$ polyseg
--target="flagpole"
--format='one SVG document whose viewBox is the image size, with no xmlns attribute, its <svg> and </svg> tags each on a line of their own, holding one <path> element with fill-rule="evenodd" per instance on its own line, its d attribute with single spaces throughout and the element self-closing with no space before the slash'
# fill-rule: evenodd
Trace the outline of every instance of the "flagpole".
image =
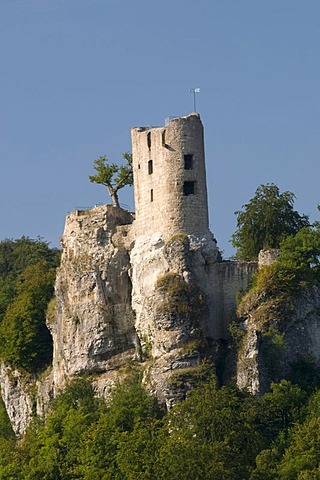
<svg viewBox="0 0 320 480">
<path fill-rule="evenodd" d="M 190 88 L 190 93 L 193 93 L 193 97 L 194 111 L 196 114 L 196 93 L 200 93 L 200 88 L 192 88 L 191 90 Z"/>
</svg>

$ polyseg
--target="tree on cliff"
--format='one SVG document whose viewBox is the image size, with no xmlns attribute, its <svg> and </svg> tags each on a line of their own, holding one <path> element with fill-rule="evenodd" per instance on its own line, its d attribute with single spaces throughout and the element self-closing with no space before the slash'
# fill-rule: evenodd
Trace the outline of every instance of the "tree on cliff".
<svg viewBox="0 0 320 480">
<path fill-rule="evenodd" d="M 118 197 L 118 191 L 126 185 L 131 186 L 133 183 L 132 158 L 132 154 L 127 152 L 123 154 L 123 158 L 126 160 L 126 164 L 122 165 L 113 164 L 109 164 L 106 155 L 100 157 L 94 161 L 94 168 L 97 173 L 89 176 L 89 182 L 101 184 L 106 186 L 111 197 L 113 206 L 120 207 Z"/>
<path fill-rule="evenodd" d="M 237 231 L 233 234 L 231 242 L 237 248 L 236 257 L 242 260 L 253 260 L 257 259 L 259 250 L 269 248 L 278 248 L 282 239 L 290 235 L 295 235 L 300 229 L 309 225 L 309 218 L 305 215 L 301 215 L 293 209 L 293 205 L 295 196 L 292 192 L 287 191 L 280 193 L 279 188 L 273 184 L 266 184 L 258 187 L 253 198 L 246 204 L 242 206 L 243 210 L 235 212 L 237 216 Z"/>
</svg>

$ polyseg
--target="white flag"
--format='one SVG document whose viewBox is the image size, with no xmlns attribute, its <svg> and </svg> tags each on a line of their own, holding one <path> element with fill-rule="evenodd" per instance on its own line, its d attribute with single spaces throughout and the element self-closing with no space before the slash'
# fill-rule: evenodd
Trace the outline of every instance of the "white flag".
<svg viewBox="0 0 320 480">
<path fill-rule="evenodd" d="M 200 93 L 200 88 L 195 88 L 194 91 L 196 93 Z"/>
</svg>

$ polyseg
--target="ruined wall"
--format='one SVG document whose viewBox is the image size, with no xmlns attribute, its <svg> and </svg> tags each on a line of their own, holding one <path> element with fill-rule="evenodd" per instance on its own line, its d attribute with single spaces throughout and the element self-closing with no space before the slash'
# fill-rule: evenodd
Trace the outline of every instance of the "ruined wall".
<svg viewBox="0 0 320 480">
<path fill-rule="evenodd" d="M 281 249 L 277 249 L 273 248 L 275 249 L 261 250 L 259 253 L 258 259 L 258 263 L 259 267 L 266 266 L 273 264 L 281 254 Z"/>
<path fill-rule="evenodd" d="M 167 126 L 159 128 L 147 128 L 141 127 L 132 129 L 132 142 L 133 162 L 135 205 L 136 214 L 135 227 L 136 236 L 143 235 L 151 235 L 158 232 L 167 238 L 178 232 L 184 232 L 190 234 L 196 234 L 208 231 L 208 214 L 203 135 L 203 128 L 199 114 L 192 114 L 188 116 L 171 119 Z M 193 193 L 189 193 L 188 188 L 193 188 Z M 187 186 L 184 182 L 191 182 Z M 186 160 L 185 155 L 190 155 Z"/>
<path fill-rule="evenodd" d="M 258 265 L 256 262 L 243 262 L 223 261 L 214 263 L 210 268 L 209 283 L 212 313 L 209 328 L 210 333 L 213 338 L 226 338 L 228 333 L 228 324 L 234 319 L 236 308 L 237 294 L 246 289 L 253 274 L 257 271 Z"/>
</svg>

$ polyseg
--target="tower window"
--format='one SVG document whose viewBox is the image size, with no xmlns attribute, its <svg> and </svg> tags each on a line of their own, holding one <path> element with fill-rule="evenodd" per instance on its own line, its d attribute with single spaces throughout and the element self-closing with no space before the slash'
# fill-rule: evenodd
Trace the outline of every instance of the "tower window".
<svg viewBox="0 0 320 480">
<path fill-rule="evenodd" d="M 188 154 L 184 155 L 184 169 L 187 170 L 192 170 L 193 168 L 193 155 L 191 154 Z"/>
<path fill-rule="evenodd" d="M 162 135 L 162 146 L 165 146 L 166 145 L 165 138 L 166 130 L 163 130 Z"/>
<path fill-rule="evenodd" d="M 149 175 L 153 173 L 153 162 L 154 161 L 150 160 L 148 162 L 148 173 Z"/>
<path fill-rule="evenodd" d="M 185 181 L 183 187 L 183 195 L 186 196 L 193 194 L 194 194 L 195 188 L 195 182 L 193 181 Z"/>
<path fill-rule="evenodd" d="M 147 142 L 148 148 L 150 151 L 151 147 L 151 132 L 148 132 L 147 135 Z"/>
<path fill-rule="evenodd" d="M 150 201 L 153 202 L 153 189 L 151 189 L 150 192 Z"/>
</svg>

